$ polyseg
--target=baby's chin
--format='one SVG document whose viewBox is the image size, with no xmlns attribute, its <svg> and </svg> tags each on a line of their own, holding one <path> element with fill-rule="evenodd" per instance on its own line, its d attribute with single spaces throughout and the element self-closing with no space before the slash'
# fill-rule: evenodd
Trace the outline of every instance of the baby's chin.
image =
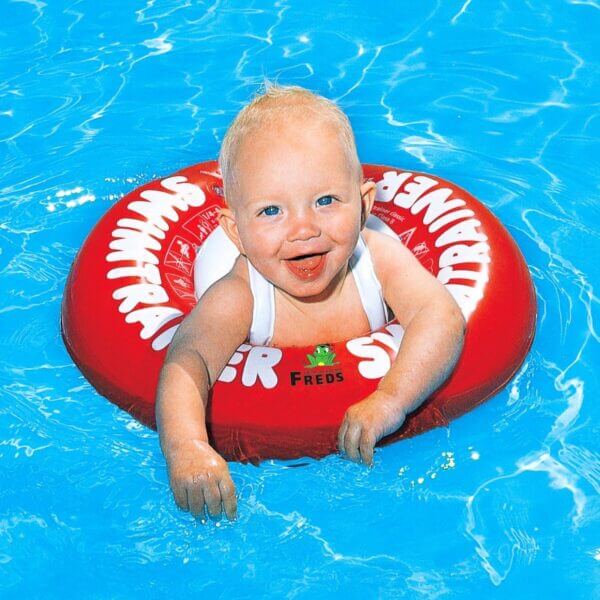
<svg viewBox="0 0 600 600">
<path fill-rule="evenodd" d="M 291 275 L 289 275 L 275 284 L 281 290 L 290 296 L 308 302 L 312 301 L 317 302 L 325 299 L 333 292 L 336 287 L 337 282 L 335 276 L 327 276 L 324 274 L 314 280 L 307 280 L 303 281 L 297 280 Z"/>
<path fill-rule="evenodd" d="M 281 286 L 280 289 L 290 296 L 292 296 L 297 299 L 301 299 L 307 301 L 311 300 L 316 301 L 322 300 L 329 286 L 319 285 L 320 286 L 302 284 L 294 286 L 293 285 Z"/>
</svg>

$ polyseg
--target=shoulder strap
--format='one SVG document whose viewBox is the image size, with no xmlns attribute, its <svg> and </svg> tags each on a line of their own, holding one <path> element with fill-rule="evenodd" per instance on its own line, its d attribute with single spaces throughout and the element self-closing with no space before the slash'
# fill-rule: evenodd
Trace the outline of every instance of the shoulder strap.
<svg viewBox="0 0 600 600">
<path fill-rule="evenodd" d="M 354 276 L 355 281 L 363 306 L 368 318 L 372 331 L 379 329 L 389 320 L 388 310 L 384 300 L 380 283 L 376 276 L 370 252 L 361 234 L 359 238 L 354 252 L 350 259 L 349 264 L 351 270 Z"/>
<path fill-rule="evenodd" d="M 248 269 L 250 285 L 254 300 L 252 322 L 249 337 L 249 343 L 256 345 L 268 345 L 273 336 L 275 316 L 274 286 L 255 269 L 249 260 L 246 259 Z"/>
<path fill-rule="evenodd" d="M 370 252 L 361 235 L 360 235 L 355 250 L 350 259 L 349 263 L 350 269 L 353 274 L 358 291 L 372 331 L 379 329 L 389 321 L 390 315 L 384 300 L 380 283 L 376 276 L 374 269 Z M 257 345 L 268 345 L 273 336 L 275 316 L 275 309 L 274 286 L 255 269 L 247 259 L 250 285 L 254 300 L 252 326 L 251 324 L 249 339 L 250 343 Z"/>
</svg>

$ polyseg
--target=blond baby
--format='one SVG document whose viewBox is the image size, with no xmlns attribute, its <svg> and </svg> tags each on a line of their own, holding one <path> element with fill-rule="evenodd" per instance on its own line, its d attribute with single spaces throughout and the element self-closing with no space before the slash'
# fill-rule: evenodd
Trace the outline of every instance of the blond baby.
<svg viewBox="0 0 600 600">
<path fill-rule="evenodd" d="M 237 504 L 234 485 L 226 462 L 209 444 L 204 416 L 209 390 L 237 347 L 246 341 L 275 346 L 313 345 L 362 336 L 394 315 L 405 331 L 397 358 L 375 392 L 348 408 L 338 434 L 339 451 L 352 460 L 372 464 L 375 443 L 400 427 L 408 414 L 417 408 L 449 375 L 461 352 L 465 323 L 459 308 L 442 284 L 426 271 L 398 239 L 364 227 L 375 198 L 375 183 L 364 181 L 350 124 L 344 113 L 333 103 L 300 87 L 270 86 L 239 113 L 225 136 L 219 158 L 227 204 L 219 216 L 220 225 L 241 253 L 230 272 L 210 287 L 181 325 L 172 342 L 162 370 L 157 396 L 157 425 L 168 468 L 170 483 L 178 507 L 203 516 L 205 507 L 213 518 L 224 511 L 230 520 L 236 517 Z M 261 311 L 253 310 L 260 300 Z"/>
</svg>

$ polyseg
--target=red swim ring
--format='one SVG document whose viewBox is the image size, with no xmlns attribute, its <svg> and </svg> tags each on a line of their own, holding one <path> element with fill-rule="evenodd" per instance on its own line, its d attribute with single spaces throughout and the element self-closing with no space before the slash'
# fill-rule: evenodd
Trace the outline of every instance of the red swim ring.
<svg viewBox="0 0 600 600">
<path fill-rule="evenodd" d="M 155 428 L 155 392 L 166 349 L 179 323 L 195 304 L 193 267 L 196 251 L 217 226 L 218 207 L 223 206 L 222 183 L 216 161 L 196 165 L 137 188 L 114 205 L 94 228 L 76 257 L 67 282 L 62 307 L 62 333 L 67 348 L 84 375 L 100 393 L 146 425 Z M 407 419 L 401 430 L 381 441 L 386 443 L 447 424 L 500 390 L 519 368 L 533 340 L 536 310 L 535 295 L 528 269 L 513 239 L 490 211 L 464 190 L 437 177 L 383 166 L 364 165 L 364 175 L 378 184 L 373 214 L 395 231 L 425 266 L 444 283 L 457 300 L 468 320 L 464 350 L 451 379 Z M 337 432 L 347 408 L 372 392 L 391 364 L 402 330 L 394 321 L 370 336 L 330 344 L 328 348 L 282 348 L 241 345 L 213 387 L 207 410 L 207 425 L 212 444 L 226 459 L 246 461 L 273 458 L 320 457 L 336 451 Z M 334 365 L 325 357 L 335 353 Z"/>
</svg>

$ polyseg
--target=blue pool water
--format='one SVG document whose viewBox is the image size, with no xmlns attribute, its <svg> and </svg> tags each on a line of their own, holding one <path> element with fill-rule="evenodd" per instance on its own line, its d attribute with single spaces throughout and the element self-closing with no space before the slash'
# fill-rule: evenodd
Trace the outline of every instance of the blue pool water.
<svg viewBox="0 0 600 600">
<path fill-rule="evenodd" d="M 599 6 L 597 0 L 397 2 L 171 1 L 123 2 L 0 0 L 0 355 L 0 597 L 134 598 L 206 593 L 212 598 L 409 597 L 600 598 L 600 481 L 598 347 L 598 203 L 600 118 L 598 114 Z M 92 226 L 115 201 L 138 184 L 216 155 L 227 125 L 266 75 L 282 83 L 303 85 L 337 100 L 353 121 L 361 160 L 432 172 L 470 190 L 497 214 L 522 248 L 536 285 L 539 310 L 535 343 L 523 366 L 507 388 L 481 407 L 445 428 L 378 450 L 372 471 L 334 456 L 320 461 L 268 462 L 258 466 L 230 464 L 239 497 L 239 521 L 202 524 L 175 508 L 157 436 L 96 394 L 75 367 L 62 344 L 59 325 L 60 300 L 72 260 Z"/>
</svg>

